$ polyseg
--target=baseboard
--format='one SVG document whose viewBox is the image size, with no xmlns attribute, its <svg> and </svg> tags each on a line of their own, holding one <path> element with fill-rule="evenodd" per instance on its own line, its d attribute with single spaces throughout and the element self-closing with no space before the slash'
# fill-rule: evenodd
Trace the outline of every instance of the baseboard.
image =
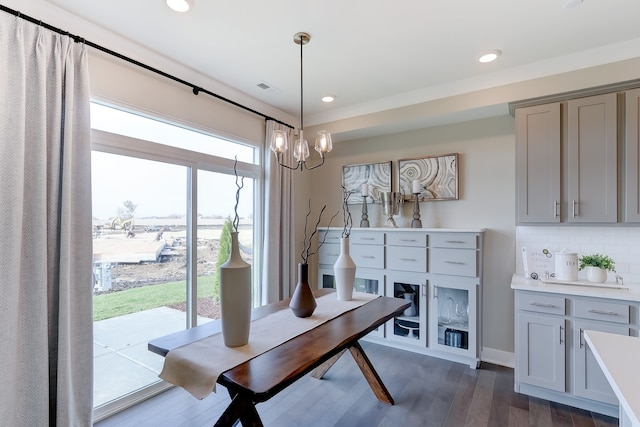
<svg viewBox="0 0 640 427">
<path fill-rule="evenodd" d="M 484 347 L 481 354 L 481 361 L 507 367 L 511 368 L 515 368 L 515 354 L 512 352 L 507 352 L 500 350 Z"/>
</svg>

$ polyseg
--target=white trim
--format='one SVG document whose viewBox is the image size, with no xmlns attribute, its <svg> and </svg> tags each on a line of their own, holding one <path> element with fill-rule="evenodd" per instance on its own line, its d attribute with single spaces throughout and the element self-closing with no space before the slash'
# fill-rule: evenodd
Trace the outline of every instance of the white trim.
<svg viewBox="0 0 640 427">
<path fill-rule="evenodd" d="M 515 352 L 507 352 L 500 350 L 484 347 L 481 354 L 481 361 L 507 367 L 511 368 L 515 368 Z"/>
</svg>

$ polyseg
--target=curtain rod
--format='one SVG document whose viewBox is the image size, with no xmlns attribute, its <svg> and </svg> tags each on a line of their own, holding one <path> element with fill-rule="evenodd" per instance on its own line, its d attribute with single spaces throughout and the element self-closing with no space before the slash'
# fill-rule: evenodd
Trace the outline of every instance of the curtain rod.
<svg viewBox="0 0 640 427">
<path fill-rule="evenodd" d="M 243 105 L 203 88 L 172 75 L 114 51 L 75 35 L 56 27 L 12 9 L 0 4 L 0 10 L 11 14 L 18 17 L 60 34 L 71 38 L 77 43 L 82 43 L 103 52 L 162 76 L 191 88 L 194 95 L 197 95 L 202 92 L 240 108 L 262 117 L 266 120 L 270 120 L 293 129 L 295 127 Z"/>
</svg>

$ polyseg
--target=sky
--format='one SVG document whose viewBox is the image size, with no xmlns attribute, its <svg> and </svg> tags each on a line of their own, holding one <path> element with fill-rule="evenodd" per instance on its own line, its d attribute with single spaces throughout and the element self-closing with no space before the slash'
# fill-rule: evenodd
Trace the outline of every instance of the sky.
<svg viewBox="0 0 640 427">
<path fill-rule="evenodd" d="M 93 216 L 99 218 L 110 218 L 116 216 L 119 208 L 124 208 L 123 202 L 129 200 L 137 206 L 134 216 L 140 218 L 156 216 L 186 215 L 188 167 L 94 151 L 92 155 L 92 174 Z M 92 104 L 91 119 L 93 128 L 125 135 L 232 159 L 237 155 L 239 161 L 253 163 L 253 148 L 234 143 L 186 129 L 98 105 Z M 200 170 L 198 174 L 198 214 L 206 215 L 233 216 L 237 188 L 235 176 Z M 253 180 L 245 177 L 238 209 L 239 216 L 245 217 L 253 214 Z"/>
</svg>

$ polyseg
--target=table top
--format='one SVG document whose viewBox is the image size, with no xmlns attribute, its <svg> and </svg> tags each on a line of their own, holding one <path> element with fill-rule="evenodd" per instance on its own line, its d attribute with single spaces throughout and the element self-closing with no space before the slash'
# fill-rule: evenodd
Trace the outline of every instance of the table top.
<svg viewBox="0 0 640 427">
<path fill-rule="evenodd" d="M 345 313 L 242 364 L 221 374 L 217 382 L 235 393 L 250 395 L 253 402 L 265 401 L 309 372 L 392 318 L 399 315 L 410 305 L 406 300 L 387 297 L 379 297 L 355 309 Z M 149 350 L 164 356 L 172 349 L 211 335 L 220 331 L 220 322 L 210 323 L 153 340 L 148 345 Z M 288 299 L 258 308 L 253 311 L 252 319 L 260 318 L 279 310 L 288 309 Z M 323 289 L 313 292 L 317 297 L 334 291 Z"/>
<path fill-rule="evenodd" d="M 640 360 L 640 338 L 588 330 L 584 334 L 586 340 L 603 372 L 625 412 L 629 417 L 633 426 L 640 426 L 640 389 L 638 385 L 640 381 L 640 372 L 637 368 Z"/>
</svg>

